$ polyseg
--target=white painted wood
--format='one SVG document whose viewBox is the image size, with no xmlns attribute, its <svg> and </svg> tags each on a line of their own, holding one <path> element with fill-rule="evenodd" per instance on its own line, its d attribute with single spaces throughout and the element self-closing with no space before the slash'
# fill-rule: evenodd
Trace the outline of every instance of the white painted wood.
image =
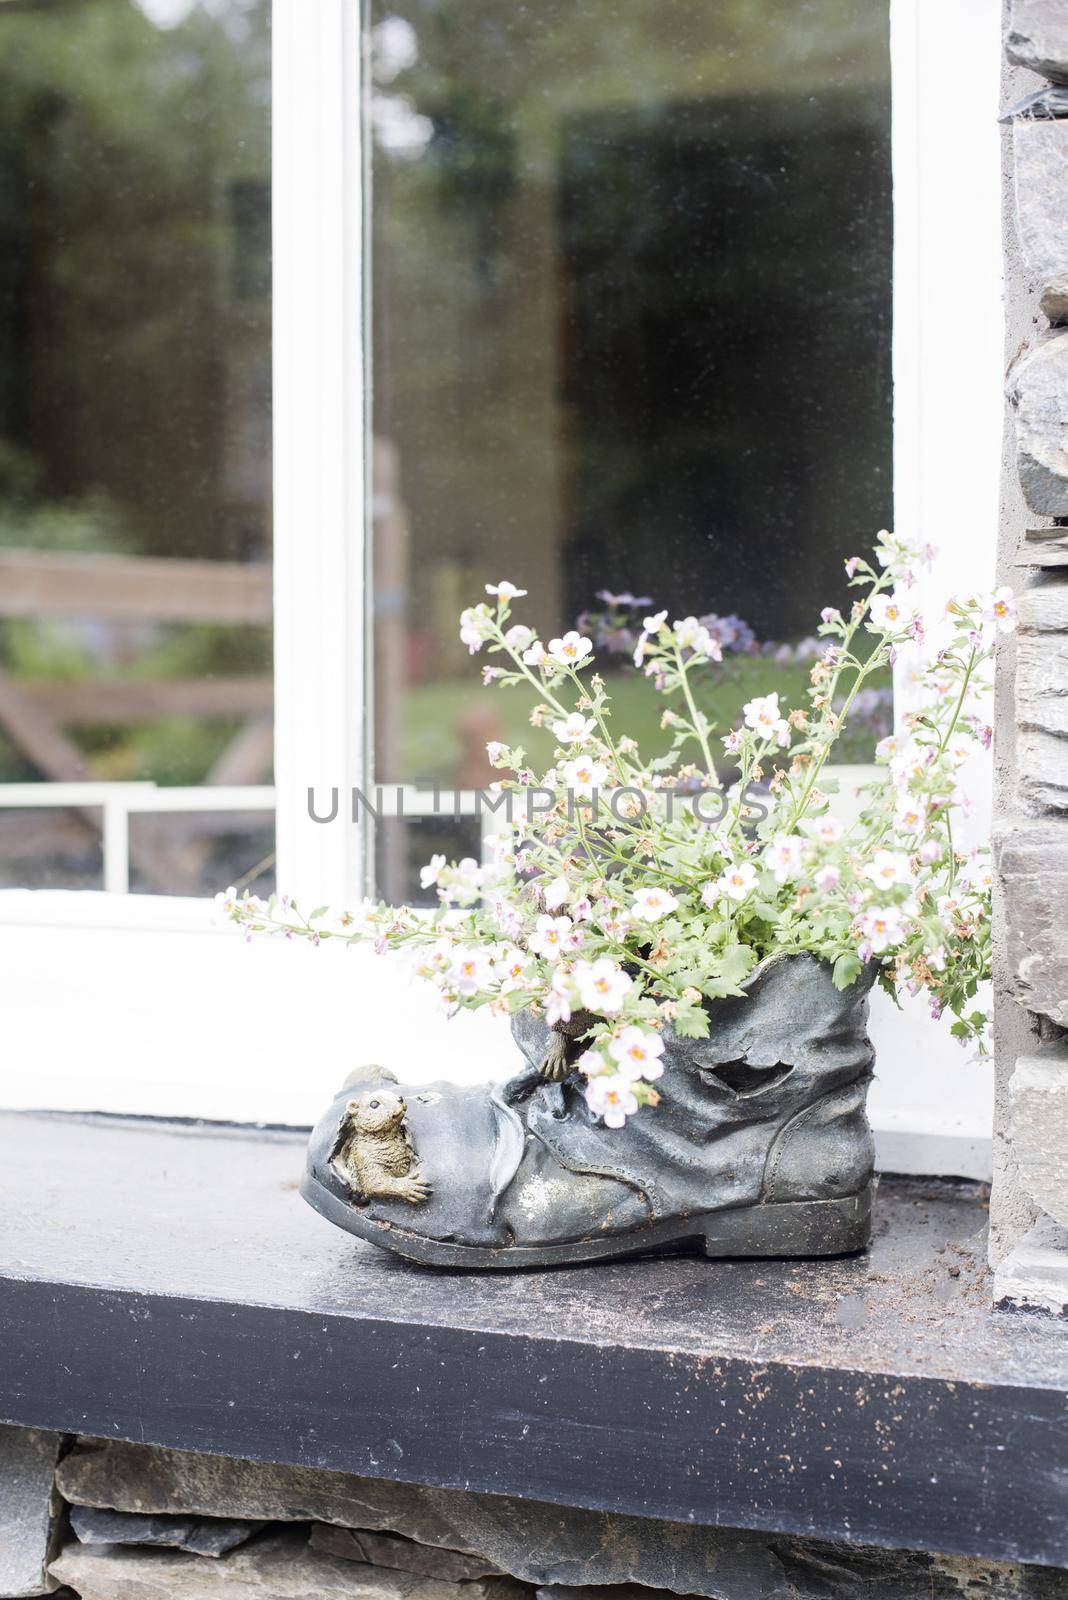
<svg viewBox="0 0 1068 1600">
<path fill-rule="evenodd" d="M 347 789 L 362 782 L 366 728 L 364 681 L 364 443 L 362 331 L 362 239 L 360 7 L 354 0 L 273 0 L 273 186 L 276 757 L 278 879 L 293 895 L 316 901 L 353 900 L 363 885 L 359 834 L 353 829 L 320 827 L 310 820 L 306 800 L 308 787 Z"/>
<path fill-rule="evenodd" d="M 361 952 L 242 940 L 231 928 L 211 928 L 208 903 L 137 896 L 0 892 L 0 946 L 9 1046 L 0 1060 L 0 1103 L 307 1124 L 349 1067 L 374 1058 L 411 1078 L 496 1076 L 510 1070 L 510 1046 L 501 1023 L 467 1013 L 445 1026 L 430 991 L 410 983 L 395 963 Z M 355 0 L 274 0 L 275 364 L 277 791 L 281 883 L 299 895 L 343 905 L 363 888 L 360 832 L 344 823 L 322 827 L 307 820 L 306 790 L 361 787 L 367 732 L 363 627 L 363 399 L 358 5 Z M 996 0 L 891 0 L 895 179 L 895 488 L 898 528 L 941 546 L 941 558 L 925 587 L 925 600 L 992 576 L 1001 409 L 997 109 L 1000 20 Z M 900 1012 L 877 996 L 872 1019 L 880 1072 L 870 1098 L 882 1165 L 890 1170 L 989 1175 L 990 1077 L 912 1002 Z M 170 807 L 172 790 L 125 798 L 127 811 Z M 271 791 L 239 790 L 246 807 Z M 218 791 L 205 791 L 204 808 L 220 805 Z"/>
</svg>

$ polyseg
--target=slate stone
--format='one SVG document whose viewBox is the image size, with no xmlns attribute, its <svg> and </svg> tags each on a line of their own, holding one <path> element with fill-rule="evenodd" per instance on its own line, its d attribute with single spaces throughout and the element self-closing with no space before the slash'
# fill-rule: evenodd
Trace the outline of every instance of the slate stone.
<svg viewBox="0 0 1068 1600">
<path fill-rule="evenodd" d="M 1042 527 L 1038 528 L 1027 528 L 1024 533 L 1024 541 L 1016 551 L 1015 564 L 1053 570 L 1068 566 L 1068 531 L 1062 527 Z"/>
<path fill-rule="evenodd" d="M 1015 414 L 1017 449 L 1017 470 L 1024 497 L 1031 510 L 1043 516 L 1057 517 L 1068 516 L 1068 333 L 1060 333 L 1036 346 L 1018 361 L 1010 372 L 1007 393 Z"/>
<path fill-rule="evenodd" d="M 467 1600 L 469 1590 L 450 1583 L 334 1557 L 312 1549 L 305 1533 L 288 1530 L 259 1537 L 213 1562 L 184 1552 L 70 1544 L 51 1565 L 52 1575 L 71 1585 L 83 1600 L 245 1600 L 253 1595 L 262 1600 Z M 471 1600 L 524 1600 L 529 1593 L 511 1579 L 493 1578 L 475 1586 L 479 1592 Z"/>
<path fill-rule="evenodd" d="M 1005 51 L 1012 62 L 1057 82 L 1068 83 L 1068 0 L 1012 0 L 1005 36 Z"/>
<path fill-rule="evenodd" d="M 995 858 L 1003 895 L 1002 913 L 1006 963 L 1013 992 L 1024 1007 L 1068 1027 L 1068 822 L 1061 820 L 1024 821 L 1016 817 L 994 833 Z"/>
<path fill-rule="evenodd" d="M 449 1581 L 469 1581 L 500 1574 L 502 1570 L 484 1558 L 442 1548 L 425 1545 L 400 1536 L 345 1528 L 327 1524 L 314 1524 L 311 1533 L 311 1547 L 334 1556 Z"/>
<path fill-rule="evenodd" d="M 998 1266 L 994 1274 L 993 1295 L 995 1305 L 1044 1312 L 1057 1317 L 1068 1316 L 1068 1230 L 1043 1214 L 1016 1243 Z M 1068 1575 L 1064 1576 L 1068 1593 Z"/>
<path fill-rule="evenodd" d="M 1068 1049 L 1049 1049 L 1044 1054 L 1018 1058 L 1009 1086 L 1014 1147 L 1021 1180 L 1032 1199 L 1057 1222 L 1068 1228 Z"/>
<path fill-rule="evenodd" d="M 1023 809 L 1034 812 L 1068 810 L 1068 589 L 1068 585 L 1059 578 L 1024 590 L 1018 598 L 1019 622 L 1016 655 L 1015 700 L 1018 729 L 1018 790 Z"/>
<path fill-rule="evenodd" d="M 54 1540 L 59 1504 L 54 1488 L 54 1475 L 64 1435 L 0 1425 L 0 1598 L 11 1600 L 15 1597 L 38 1596 L 57 1587 L 47 1578 L 46 1563 Z"/>
<path fill-rule="evenodd" d="M 1019 120 L 1013 123 L 1013 141 L 1016 223 L 1023 260 L 1041 286 L 1041 309 L 1053 324 L 1068 320 L 1068 120 Z"/>
<path fill-rule="evenodd" d="M 242 1543 L 264 1526 L 262 1522 L 133 1513 L 74 1506 L 70 1513 L 71 1526 L 80 1543 L 92 1545 L 112 1544 L 139 1545 L 181 1549 L 197 1554 L 218 1557 Z"/>
</svg>

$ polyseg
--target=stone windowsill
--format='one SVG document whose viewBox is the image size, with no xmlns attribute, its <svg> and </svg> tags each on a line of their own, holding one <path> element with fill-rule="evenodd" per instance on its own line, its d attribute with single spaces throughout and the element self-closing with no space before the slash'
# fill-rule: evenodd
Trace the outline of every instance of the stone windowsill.
<svg viewBox="0 0 1068 1600">
<path fill-rule="evenodd" d="M 299 1135 L 53 1115 L 0 1115 L 0 1420 L 29 1426 L 667 1519 L 1060 1565 L 1068 1564 L 1068 1342 L 1063 1321 L 989 1309 L 982 1194 L 969 1184 L 883 1179 L 872 1253 L 854 1261 L 741 1263 L 675 1258 L 531 1274 L 467 1275 L 415 1269 L 329 1228 L 297 1199 L 303 1140 Z"/>
</svg>

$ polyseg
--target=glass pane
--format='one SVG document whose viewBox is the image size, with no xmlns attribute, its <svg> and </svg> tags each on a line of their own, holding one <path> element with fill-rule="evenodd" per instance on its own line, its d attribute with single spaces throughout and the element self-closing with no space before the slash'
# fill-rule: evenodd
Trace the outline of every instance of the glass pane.
<svg viewBox="0 0 1068 1600">
<path fill-rule="evenodd" d="M 383 817 L 374 824 L 375 882 L 393 903 L 415 906 L 436 906 L 440 903 L 435 889 L 424 887 L 420 880 L 420 869 L 438 852 L 450 860 L 482 859 L 482 831 L 479 819 L 461 816 L 458 820 L 446 809 L 441 815 L 420 817 Z M 445 805 L 451 806 L 451 796 L 445 796 Z"/>
<path fill-rule="evenodd" d="M 262 811 L 223 811 L 132 815 L 129 824 L 130 892 L 158 892 L 154 886 L 160 879 L 181 884 L 185 894 L 210 896 L 239 880 L 254 893 L 267 896 L 275 889 L 274 872 L 275 829 L 273 816 Z"/>
<path fill-rule="evenodd" d="M 518 695 L 480 692 L 477 668 L 457 639 L 457 613 L 502 576 L 530 591 L 514 614 L 548 637 L 581 618 L 619 669 L 616 719 L 662 748 L 650 688 L 624 668 L 633 609 L 606 604 L 603 591 L 649 597 L 636 609 L 716 616 L 727 657 L 707 704 L 725 730 L 750 694 L 776 688 L 791 705 L 802 700 L 820 607 L 847 602 L 842 561 L 891 518 L 889 55 L 886 0 L 745 0 L 717 6 L 705 0 L 541 0 L 371 0 L 371 100 L 376 775 L 384 781 L 488 782 L 483 740 L 499 736 L 544 756 Z M 841 758 L 865 758 L 889 714 L 889 685 L 876 695 Z"/>
<path fill-rule="evenodd" d="M 21 0 L 0 7 L 0 783 L 91 780 L 239 784 L 271 781 L 269 0 Z M 166 866 L 144 867 L 144 888 L 187 893 L 198 879 Z M 30 866 L 10 861 L 3 876 L 26 882 Z"/>
<path fill-rule="evenodd" d="M 0 888 L 75 889 L 103 889 L 103 812 L 97 808 L 6 808 L 0 808 Z"/>
</svg>

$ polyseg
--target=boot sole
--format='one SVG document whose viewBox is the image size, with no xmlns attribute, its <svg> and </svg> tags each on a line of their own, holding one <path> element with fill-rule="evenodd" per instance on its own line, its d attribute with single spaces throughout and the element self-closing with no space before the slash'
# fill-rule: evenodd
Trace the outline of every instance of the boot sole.
<svg viewBox="0 0 1068 1600">
<path fill-rule="evenodd" d="M 637 1235 L 596 1238 L 542 1246 L 471 1246 L 430 1239 L 395 1225 L 371 1219 L 306 1173 L 301 1184 L 300 1195 L 325 1219 L 348 1232 L 421 1265 L 489 1270 L 506 1270 L 576 1264 L 693 1249 L 711 1258 L 813 1258 L 855 1254 L 868 1246 L 871 1236 L 871 1213 L 875 1180 L 857 1194 L 842 1198 L 759 1204 L 652 1222 Z"/>
</svg>

